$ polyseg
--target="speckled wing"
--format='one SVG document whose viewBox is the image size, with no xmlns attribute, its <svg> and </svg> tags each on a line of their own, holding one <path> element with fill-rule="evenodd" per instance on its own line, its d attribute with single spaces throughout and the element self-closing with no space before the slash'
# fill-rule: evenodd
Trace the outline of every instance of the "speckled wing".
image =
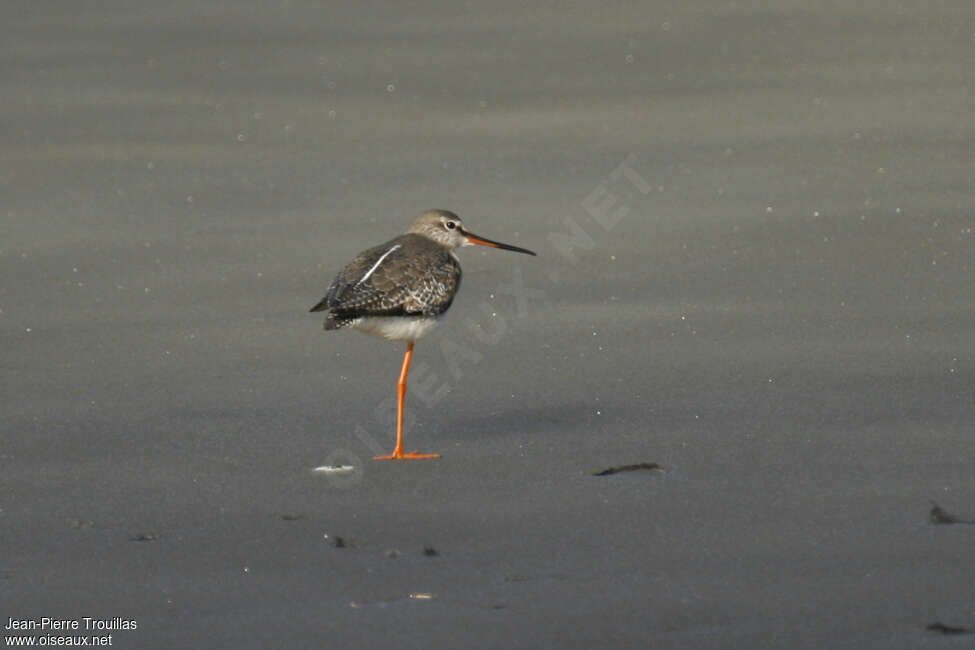
<svg viewBox="0 0 975 650">
<path fill-rule="evenodd" d="M 448 309 L 461 282 L 461 269 L 457 260 L 448 249 L 419 235 L 407 234 L 365 251 L 358 256 L 338 274 L 323 298 L 311 311 L 328 311 L 324 329 L 338 329 L 350 324 L 356 319 L 368 316 L 437 316 Z"/>
</svg>

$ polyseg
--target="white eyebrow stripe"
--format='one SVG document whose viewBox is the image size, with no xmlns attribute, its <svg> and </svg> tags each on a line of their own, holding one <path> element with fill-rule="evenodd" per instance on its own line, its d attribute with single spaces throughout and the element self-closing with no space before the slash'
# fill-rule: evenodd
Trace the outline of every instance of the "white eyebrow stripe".
<svg viewBox="0 0 975 650">
<path fill-rule="evenodd" d="M 377 261 L 364 275 L 356 284 L 355 286 L 357 286 L 368 279 L 376 270 L 388 255 L 389 255 L 394 251 L 401 248 L 401 244 L 396 244 L 383 254 Z"/>
</svg>

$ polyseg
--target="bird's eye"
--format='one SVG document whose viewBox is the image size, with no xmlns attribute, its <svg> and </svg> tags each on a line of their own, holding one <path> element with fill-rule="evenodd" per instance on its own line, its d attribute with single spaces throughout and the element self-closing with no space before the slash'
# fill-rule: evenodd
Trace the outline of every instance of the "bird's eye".
<svg viewBox="0 0 975 650">
<path fill-rule="evenodd" d="M 456 225 L 457 224 L 453 221 L 447 221 L 445 224 L 446 228 L 451 230 L 455 229 Z"/>
</svg>

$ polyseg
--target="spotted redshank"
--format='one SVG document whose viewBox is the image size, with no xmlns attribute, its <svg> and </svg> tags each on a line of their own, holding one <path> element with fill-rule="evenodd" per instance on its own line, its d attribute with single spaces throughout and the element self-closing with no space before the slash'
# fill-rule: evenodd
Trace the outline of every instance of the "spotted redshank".
<svg viewBox="0 0 975 650">
<path fill-rule="evenodd" d="M 415 459 L 438 458 L 440 454 L 405 453 L 403 449 L 403 417 L 407 378 L 415 341 L 428 333 L 450 306 L 460 286 L 462 271 L 454 250 L 460 246 L 481 245 L 533 255 L 533 251 L 480 237 L 466 230 L 456 214 L 445 210 L 428 210 L 419 215 L 406 233 L 361 253 L 337 275 L 321 301 L 311 308 L 311 312 L 326 311 L 324 330 L 352 329 L 391 340 L 405 341 L 407 345 L 397 386 L 397 415 L 396 444 L 392 453 L 375 459 Z"/>
</svg>

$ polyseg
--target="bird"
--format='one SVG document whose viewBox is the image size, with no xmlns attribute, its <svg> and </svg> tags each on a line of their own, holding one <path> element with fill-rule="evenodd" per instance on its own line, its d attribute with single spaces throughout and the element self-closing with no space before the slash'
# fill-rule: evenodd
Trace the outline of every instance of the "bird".
<svg viewBox="0 0 975 650">
<path fill-rule="evenodd" d="M 448 210 L 434 209 L 420 213 L 405 233 L 385 243 L 363 251 L 339 272 L 320 301 L 311 308 L 309 312 L 325 312 L 325 331 L 349 329 L 395 341 L 406 341 L 406 348 L 397 385 L 396 443 L 392 453 L 373 457 L 377 460 L 405 460 L 439 458 L 437 453 L 403 452 L 403 416 L 407 379 L 415 342 L 427 334 L 450 307 L 461 285 L 462 271 L 455 249 L 465 246 L 480 245 L 536 256 L 533 251 L 482 237 L 466 230 L 457 214 Z"/>
</svg>

